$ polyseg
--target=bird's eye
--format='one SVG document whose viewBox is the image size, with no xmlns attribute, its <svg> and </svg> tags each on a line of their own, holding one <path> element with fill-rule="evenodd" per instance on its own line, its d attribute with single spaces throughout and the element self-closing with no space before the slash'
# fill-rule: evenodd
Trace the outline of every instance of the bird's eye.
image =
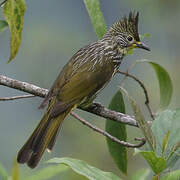
<svg viewBox="0 0 180 180">
<path fill-rule="evenodd" d="M 127 39 L 130 43 L 133 39 L 133 37 L 132 36 L 128 36 Z"/>
</svg>

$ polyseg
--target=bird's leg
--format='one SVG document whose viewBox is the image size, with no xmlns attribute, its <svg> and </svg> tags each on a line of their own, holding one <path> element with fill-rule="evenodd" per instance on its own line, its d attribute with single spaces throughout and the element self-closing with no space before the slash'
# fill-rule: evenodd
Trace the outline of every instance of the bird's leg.
<svg viewBox="0 0 180 180">
<path fill-rule="evenodd" d="M 80 108 L 84 110 L 90 111 L 93 112 L 91 111 L 95 112 L 99 112 L 98 111 L 100 112 L 103 106 L 99 103 L 97 102 L 91 102 L 91 103 L 87 105 L 89 106 L 80 106 Z"/>
<path fill-rule="evenodd" d="M 95 111 L 101 108 L 102 107 L 101 103 L 97 102 L 92 102 L 90 106 L 89 105 L 88 109 L 91 109 Z"/>
</svg>

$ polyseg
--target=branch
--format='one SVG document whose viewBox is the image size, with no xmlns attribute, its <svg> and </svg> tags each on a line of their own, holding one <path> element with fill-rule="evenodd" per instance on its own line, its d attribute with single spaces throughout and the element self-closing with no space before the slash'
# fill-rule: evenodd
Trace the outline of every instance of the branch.
<svg viewBox="0 0 180 180">
<path fill-rule="evenodd" d="M 108 119 L 118 122 L 124 123 L 125 124 L 129 124 L 127 125 L 138 127 L 138 125 L 135 119 L 134 120 L 134 116 L 132 116 L 118 112 L 111 110 L 107 108 L 106 108 L 100 104 L 98 103 L 94 103 L 92 104 L 87 108 L 86 108 L 78 107 L 83 110 L 94 114 L 102 117 Z"/>
<path fill-rule="evenodd" d="M 118 73 L 125 75 L 127 77 L 129 77 L 133 79 L 137 82 L 138 82 L 139 86 L 140 85 L 144 92 L 145 96 L 146 99 L 145 104 L 146 105 L 148 110 L 150 114 L 152 119 L 154 120 L 155 118 L 152 112 L 151 108 L 149 104 L 149 98 L 147 90 L 145 86 L 142 82 L 142 81 L 139 80 L 139 79 L 132 75 L 127 72 L 123 72 L 119 70 L 117 70 L 117 74 Z"/>
<path fill-rule="evenodd" d="M 141 142 L 137 144 L 133 144 L 123 141 L 122 141 L 106 132 L 107 131 L 104 131 L 101 129 L 95 126 L 94 126 L 85 120 L 75 113 L 73 112 L 71 112 L 71 115 L 81 122 L 83 124 L 87 126 L 97 132 L 103 135 L 104 136 L 108 137 L 110 139 L 115 142 L 127 147 L 134 148 L 138 148 L 144 145 L 146 142 L 144 138 L 135 138 L 135 140 L 140 141 L 141 141 Z"/>
<path fill-rule="evenodd" d="M 6 77 L 7 76 L 0 75 L 0 85 L 6 86 L 11 88 L 15 89 L 32 94 L 36 96 L 43 97 L 43 98 L 47 95 L 48 91 L 47 89 L 44 89 L 29 83 L 20 81 Z"/>
<path fill-rule="evenodd" d="M 80 107 L 79 108 L 83 110 L 97 115 L 102 117 L 107 118 L 114 121 L 119 122 L 133 126 L 138 127 L 138 125 L 136 121 L 133 116 L 130 116 L 125 114 L 110 110 L 99 104 L 95 103 L 94 102 L 91 106 L 85 109 Z M 0 75 L 0 85 L 1 85 L 15 89 L 32 94 L 36 96 L 43 97 L 43 98 L 47 95 L 48 91 L 47 89 L 44 89 L 32 84 L 25 82 L 20 81 L 6 77 L 7 76 Z"/>
<path fill-rule="evenodd" d="M 4 1 L 0 3 L 0 7 L 4 7 L 3 6 L 7 1 L 8 0 L 4 0 Z"/>
<path fill-rule="evenodd" d="M 7 97 L 3 97 L 1 98 L 0 96 L 0 101 L 7 101 L 20 99 L 29 98 L 35 97 L 35 95 L 20 95 L 22 96 L 17 96 Z"/>
</svg>

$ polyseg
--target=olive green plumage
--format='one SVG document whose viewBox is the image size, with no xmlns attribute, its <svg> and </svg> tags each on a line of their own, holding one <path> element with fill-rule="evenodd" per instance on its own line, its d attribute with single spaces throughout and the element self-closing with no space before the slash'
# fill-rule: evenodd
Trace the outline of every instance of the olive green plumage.
<svg viewBox="0 0 180 180">
<path fill-rule="evenodd" d="M 138 47 L 150 50 L 145 45 L 139 42 L 138 27 L 138 13 L 136 14 L 131 12 L 128 19 L 125 17 L 121 20 L 113 25 L 101 40 L 86 46 L 81 49 L 76 53 L 73 56 L 63 68 L 55 81 L 48 94 L 39 108 L 44 108 L 49 101 L 49 105 L 41 121 L 31 136 L 19 152 L 16 160 L 20 163 L 27 163 L 28 166 L 32 168 L 36 167 L 46 149 L 52 150 L 61 125 L 66 116 L 75 108 L 78 106 L 85 106 L 94 99 L 101 89 L 109 82 L 120 65 L 123 58 L 128 52 L 130 49 Z"/>
</svg>

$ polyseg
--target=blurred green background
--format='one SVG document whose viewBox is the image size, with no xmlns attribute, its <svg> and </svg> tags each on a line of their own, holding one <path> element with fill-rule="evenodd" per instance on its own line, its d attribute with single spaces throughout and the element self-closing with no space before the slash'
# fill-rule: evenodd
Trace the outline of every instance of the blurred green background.
<svg viewBox="0 0 180 180">
<path fill-rule="evenodd" d="M 12 62 L 8 64 L 10 35 L 9 30 L 0 34 L 0 74 L 20 80 L 29 82 L 45 88 L 49 88 L 57 76 L 60 70 L 75 52 L 85 45 L 97 40 L 97 38 L 82 0 L 32 0 L 27 2 L 27 11 L 25 15 L 25 22 L 22 37 L 22 43 L 18 55 Z M 179 78 L 180 74 L 179 70 L 180 64 L 179 58 L 180 54 L 179 48 L 180 36 L 180 20 L 180 1 L 176 0 L 115 0 L 111 1 L 107 0 L 100 0 L 101 5 L 101 9 L 108 27 L 123 16 L 128 14 L 132 10 L 140 11 L 139 34 L 150 33 L 153 37 L 144 39 L 144 41 L 151 49 L 151 53 L 141 50 L 135 50 L 133 54 L 125 58 L 120 69 L 124 72 L 135 60 L 146 59 L 153 60 L 167 69 L 172 79 L 174 87 L 174 91 L 172 101 L 169 108 L 171 109 L 180 107 L 180 99 L 178 95 L 180 90 Z M 44 166 L 43 162 L 48 159 L 55 157 L 71 157 L 83 160 L 96 167 L 106 171 L 111 171 L 118 175 L 121 175 L 109 154 L 106 144 L 105 138 L 89 129 L 73 118 L 67 117 L 63 125 L 63 128 L 59 136 L 54 150 L 51 154 L 45 153 L 41 162 L 38 168 Z M 0 102 L 0 144 L 0 161 L 10 172 L 12 167 L 12 162 L 18 151 L 30 135 L 37 124 L 43 115 L 43 111 L 37 109 L 43 99 L 39 98 L 21 100 L 4 102 Z M 155 75 L 150 65 L 145 64 L 139 64 L 131 71 L 144 82 L 149 92 L 151 105 L 154 111 L 158 111 L 159 103 L 159 93 L 158 84 Z M 113 95 L 118 89 L 122 81 L 122 75 L 116 75 L 110 83 L 98 97 L 96 101 L 100 102 L 107 106 Z M 144 96 L 143 92 L 136 83 L 131 80 L 126 80 L 124 86 L 132 97 L 133 96 L 141 106 L 141 107 L 149 120 L 149 115 L 144 105 Z M 133 150 L 129 148 L 128 178 L 121 176 L 123 179 L 127 179 L 136 171 L 147 166 L 144 160 L 138 155 L 132 156 Z M 77 110 L 79 114 L 90 122 L 104 129 L 104 124 L 105 120 L 96 116 Z M 69 171 L 53 179 L 73 180 L 86 179 Z M 16 90 L 4 87 L 0 87 L 0 97 L 24 94 Z M 128 137 L 130 142 L 136 136 L 140 136 L 139 130 L 128 126 Z M 37 170 L 30 170 L 25 166 L 21 166 L 21 173 L 30 174 Z M 127 113 L 132 113 L 127 103 Z M 180 163 L 176 165 L 176 169 L 180 167 Z M 0 17 L 3 18 L 2 11 Z"/>
</svg>

